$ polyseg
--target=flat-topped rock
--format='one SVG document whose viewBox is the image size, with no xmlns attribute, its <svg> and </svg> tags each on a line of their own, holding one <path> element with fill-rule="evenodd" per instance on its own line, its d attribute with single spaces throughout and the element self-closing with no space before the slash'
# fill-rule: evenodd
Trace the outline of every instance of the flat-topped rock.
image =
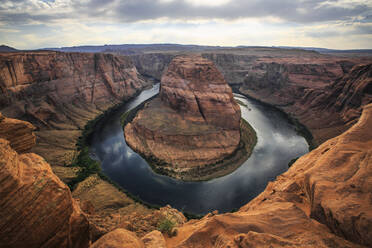
<svg viewBox="0 0 372 248">
<path fill-rule="evenodd" d="M 226 169 L 226 158 L 232 156 L 240 148 L 246 148 L 241 143 L 241 115 L 240 108 L 233 98 L 232 91 L 221 74 L 211 61 L 195 56 L 183 56 L 174 58 L 162 78 L 159 96 L 146 103 L 142 109 L 138 111 L 133 120 L 125 126 L 125 137 L 128 144 L 136 151 L 148 159 L 158 172 L 186 180 L 200 180 L 212 178 L 217 172 Z M 229 173 L 233 170 L 230 165 L 240 159 L 233 158 L 229 163 L 230 169 L 217 176 Z"/>
</svg>

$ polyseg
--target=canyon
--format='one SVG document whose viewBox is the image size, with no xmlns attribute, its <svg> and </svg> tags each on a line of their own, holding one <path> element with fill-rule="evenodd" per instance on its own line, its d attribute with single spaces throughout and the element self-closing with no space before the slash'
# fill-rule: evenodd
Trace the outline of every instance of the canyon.
<svg viewBox="0 0 372 248">
<path fill-rule="evenodd" d="M 274 106 L 282 110 L 295 119 L 297 119 L 311 131 L 312 136 L 308 139 L 315 147 L 328 139 L 339 135 L 356 122 L 361 113 L 361 106 L 371 101 L 370 97 L 369 80 L 360 80 L 360 78 L 370 78 L 370 57 L 356 56 L 338 56 L 297 49 L 284 49 L 263 47 L 261 48 L 239 48 L 208 50 L 197 52 L 203 57 L 213 61 L 235 92 L 243 94 Z M 138 71 L 142 74 L 154 77 L 160 80 L 160 75 L 167 67 L 172 58 L 184 52 L 173 52 L 163 53 L 147 51 L 145 54 L 130 55 Z M 353 87 L 359 92 L 354 94 L 354 99 L 362 97 L 362 101 L 341 99 L 343 95 L 340 91 L 347 91 L 355 79 L 365 83 L 360 86 L 356 81 Z M 363 72 L 366 75 L 358 75 Z M 330 99 L 339 97 L 339 99 Z M 327 106 L 333 103 L 333 106 Z"/>
<path fill-rule="evenodd" d="M 168 206 L 158 210 L 149 208 L 135 201 L 98 175 L 91 175 L 76 185 L 72 192 L 63 181 L 67 175 L 74 177 L 73 167 L 62 166 L 71 163 L 76 153 L 75 144 L 87 122 L 111 107 L 133 96 L 149 84 L 142 79 L 141 75 L 158 79 L 173 58 L 180 53 L 149 53 L 127 57 L 112 54 L 68 53 L 46 51 L 34 52 L 19 52 L 0 54 L 0 61 L 0 175 L 0 247 L 94 247 L 213 247 L 372 247 L 370 239 L 372 227 L 372 167 L 372 138 L 370 130 L 372 123 L 372 65 L 370 57 L 342 57 L 307 51 L 270 48 L 237 48 L 221 50 L 200 52 L 201 56 L 214 62 L 221 71 L 233 90 L 278 107 L 305 125 L 313 135 L 313 142 L 319 147 L 298 159 L 287 171 L 268 184 L 265 191 L 233 213 L 219 214 L 215 212 L 208 214 L 199 220 L 186 220 L 182 213 Z M 155 231 L 164 219 L 171 219 L 175 224 L 174 233 L 168 234 Z"/>
<path fill-rule="evenodd" d="M 139 76 L 131 60 L 125 57 L 117 57 L 109 54 L 65 53 L 45 51 L 37 52 L 20 52 L 0 54 L 0 110 L 5 116 L 24 120 L 30 122 L 37 128 L 35 132 L 38 142 L 32 151 L 44 157 L 53 165 L 70 164 L 76 154 L 75 144 L 87 122 L 109 108 L 126 100 L 138 93 L 147 84 L 137 76 Z"/>
<path fill-rule="evenodd" d="M 235 158 L 231 158 L 228 162 L 232 164 L 234 160 L 241 161 L 245 161 L 255 144 L 255 135 L 252 128 L 242 129 L 250 139 L 241 139 L 241 126 L 243 126 L 240 109 L 233 97 L 231 89 L 212 62 L 199 56 L 178 56 L 171 61 L 166 72 L 162 76 L 159 96 L 146 103 L 143 109 L 139 110 L 133 120 L 125 125 L 125 140 L 133 149 L 154 161 L 152 165 L 155 169 L 167 175 L 185 180 L 198 180 L 211 178 L 223 169 L 225 174 L 230 173 L 224 160 L 236 154 Z M 238 164 L 230 167 L 235 168 L 240 165 Z M 243 152 L 238 152 L 238 148 Z"/>
</svg>

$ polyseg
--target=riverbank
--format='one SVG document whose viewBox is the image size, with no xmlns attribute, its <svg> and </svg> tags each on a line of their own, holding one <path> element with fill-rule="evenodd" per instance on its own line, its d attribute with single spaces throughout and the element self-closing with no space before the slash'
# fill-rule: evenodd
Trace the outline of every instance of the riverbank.
<svg viewBox="0 0 372 248">
<path fill-rule="evenodd" d="M 309 147 L 309 151 L 310 151 L 318 147 L 317 143 L 314 139 L 312 134 L 309 129 L 296 118 L 279 107 L 263 101 L 259 99 L 242 92 L 236 87 L 232 87 L 234 93 L 240 94 L 246 97 L 263 105 L 274 109 L 284 115 L 287 120 L 293 125 L 295 126 L 296 130 L 296 131 L 300 136 L 304 137 Z"/>
<path fill-rule="evenodd" d="M 90 151 L 91 142 L 94 131 L 102 125 L 104 120 L 109 116 L 114 115 L 133 99 L 137 97 L 142 92 L 139 92 L 128 100 L 112 107 L 103 113 L 99 115 L 94 119 L 89 121 L 85 126 L 81 136 L 79 138 L 76 145 L 79 152 L 69 167 L 78 168 L 77 176 L 70 181 L 72 182 L 67 184 L 74 193 L 79 185 L 82 185 L 92 187 L 89 189 L 85 189 L 90 195 L 89 191 L 98 190 L 94 188 L 97 183 L 91 185 L 90 181 L 94 181 L 101 180 L 97 185 L 105 185 L 106 189 L 111 187 L 110 192 L 99 192 L 100 195 L 105 194 L 108 201 L 112 200 L 110 195 L 116 195 L 116 202 L 133 201 L 136 206 L 133 212 L 143 212 L 144 208 L 146 208 L 153 211 L 158 210 L 163 207 L 163 205 L 153 204 L 145 201 L 125 189 L 105 175 L 102 171 L 101 163 L 99 161 L 92 159 L 92 155 Z M 203 215 L 195 214 L 182 211 L 182 212 L 187 219 L 199 219 L 203 217 Z M 122 193 L 122 200 L 118 198 L 118 193 L 115 193 L 116 190 Z M 136 109 L 143 105 L 147 101 L 145 101 L 133 109 Z M 149 101 L 154 97 L 150 97 Z M 146 214 L 149 211 L 145 210 Z M 78 194 L 76 198 L 79 198 Z M 104 184 L 105 182 L 109 184 Z"/>
<path fill-rule="evenodd" d="M 74 178 L 67 184 L 72 191 L 76 188 L 78 184 L 82 182 L 91 176 L 96 175 L 101 179 L 107 182 L 112 185 L 117 189 L 135 202 L 143 205 L 151 209 L 159 209 L 161 206 L 155 204 L 151 204 L 142 200 L 136 196 L 132 194 L 120 186 L 102 173 L 101 163 L 91 158 L 91 154 L 89 149 L 91 142 L 92 134 L 99 123 L 103 120 L 109 116 L 114 114 L 121 109 L 124 105 L 128 104 L 131 100 L 137 97 L 142 91 L 139 91 L 129 99 L 113 106 L 95 118 L 87 122 L 83 129 L 82 134 L 78 139 L 76 145 L 78 154 L 73 161 L 68 167 L 79 168 L 76 177 Z"/>
</svg>

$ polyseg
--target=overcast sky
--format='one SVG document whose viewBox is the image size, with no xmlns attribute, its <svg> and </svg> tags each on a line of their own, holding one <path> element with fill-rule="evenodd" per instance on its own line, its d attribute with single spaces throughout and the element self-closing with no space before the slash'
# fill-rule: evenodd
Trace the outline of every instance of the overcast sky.
<svg viewBox="0 0 372 248">
<path fill-rule="evenodd" d="M 170 43 L 232 46 L 240 45 L 285 46 L 308 46 L 341 49 L 366 48 L 372 48 L 372 0 L 210 0 L 27 0 L 0 0 L 0 43 L 22 49 L 84 45 L 123 44 L 136 43 Z"/>
</svg>

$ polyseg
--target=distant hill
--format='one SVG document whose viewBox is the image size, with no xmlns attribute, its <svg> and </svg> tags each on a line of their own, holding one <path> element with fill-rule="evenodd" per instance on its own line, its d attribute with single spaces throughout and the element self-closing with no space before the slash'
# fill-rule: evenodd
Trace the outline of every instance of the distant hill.
<svg viewBox="0 0 372 248">
<path fill-rule="evenodd" d="M 227 47 L 213 46 L 190 45 L 170 44 L 124 44 L 120 45 L 113 45 L 89 46 L 91 45 L 85 46 L 61 47 L 62 48 L 46 48 L 42 50 L 50 50 L 66 52 L 113 52 L 130 55 L 133 54 L 144 53 L 147 51 L 157 51 L 161 52 L 174 51 L 202 51 L 214 49 L 225 48 Z"/>
<path fill-rule="evenodd" d="M 84 52 L 93 53 L 100 52 L 113 53 L 125 55 L 129 55 L 160 52 L 160 53 L 171 52 L 202 52 L 210 50 L 239 49 L 258 49 L 267 48 L 290 49 L 295 49 L 299 50 L 312 51 L 320 53 L 347 54 L 359 54 L 368 55 L 368 56 L 372 54 L 372 49 L 364 49 L 344 50 L 328 49 L 326 48 L 308 47 L 275 46 L 237 46 L 233 47 L 229 46 L 215 46 L 193 45 L 169 44 L 122 44 L 118 45 L 99 45 L 75 46 L 71 47 L 49 48 L 44 48 L 40 50 L 48 50 L 64 52 Z"/>
<path fill-rule="evenodd" d="M 0 52 L 14 52 L 18 51 L 17 49 L 4 45 L 0 45 Z"/>
<path fill-rule="evenodd" d="M 308 50 L 315 51 L 321 53 L 366 53 L 370 54 L 372 53 L 372 49 L 351 49 L 347 50 L 329 49 L 325 48 L 309 47 L 299 47 L 281 46 L 277 46 L 277 48 L 290 49 L 295 49 Z"/>
</svg>

